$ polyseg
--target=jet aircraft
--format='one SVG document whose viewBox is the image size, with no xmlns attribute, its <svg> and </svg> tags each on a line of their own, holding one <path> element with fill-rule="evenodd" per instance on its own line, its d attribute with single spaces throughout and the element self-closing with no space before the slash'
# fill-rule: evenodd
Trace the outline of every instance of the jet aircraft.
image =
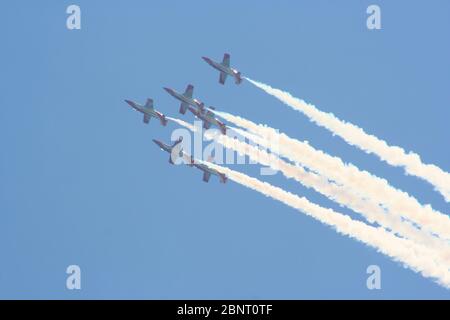
<svg viewBox="0 0 450 320">
<path fill-rule="evenodd" d="M 167 92 L 175 98 L 181 101 L 179 112 L 184 115 L 189 105 L 198 108 L 202 108 L 204 107 L 204 103 L 198 100 L 193 98 L 193 89 L 194 89 L 193 85 L 189 84 L 183 94 L 179 93 L 174 90 L 170 88 L 164 88 Z"/>
<path fill-rule="evenodd" d="M 211 175 L 215 175 L 219 178 L 221 183 L 226 183 L 228 179 L 225 174 L 222 173 L 212 168 L 211 168 L 205 164 L 197 162 L 194 161 L 193 164 L 194 166 L 202 171 L 203 171 L 203 181 L 207 183 L 209 180 Z"/>
<path fill-rule="evenodd" d="M 177 159 L 181 157 L 185 158 L 185 163 L 186 163 L 191 166 L 193 165 L 193 161 L 192 157 L 184 153 L 181 143 L 183 139 L 181 136 L 179 139 L 175 141 L 172 145 L 169 145 L 165 143 L 155 139 L 153 139 L 154 143 L 156 143 L 161 149 L 162 150 L 167 152 L 170 154 L 169 159 L 169 163 L 174 164 Z"/>
<path fill-rule="evenodd" d="M 158 118 L 163 126 L 166 126 L 168 121 L 167 120 L 165 116 L 160 112 L 154 109 L 153 103 L 153 99 L 147 99 L 146 104 L 143 106 L 133 101 L 127 100 L 124 101 L 129 104 L 131 107 L 140 112 L 143 113 L 143 119 L 144 123 L 148 124 L 151 118 L 151 117 Z"/>
<path fill-rule="evenodd" d="M 209 110 L 205 110 L 204 108 L 195 109 L 191 107 L 189 107 L 189 109 L 195 116 L 203 121 L 203 128 L 208 129 L 212 126 L 210 125 L 215 125 L 220 128 L 221 132 L 225 135 L 227 130 L 226 125 L 215 117 L 213 112 Z M 209 108 L 215 110 L 213 109 L 215 108 L 211 107 Z"/>
<path fill-rule="evenodd" d="M 230 55 L 227 53 L 225 53 L 223 59 L 222 63 L 216 62 L 207 57 L 203 57 L 201 58 L 207 62 L 207 63 L 220 72 L 219 83 L 224 84 L 226 80 L 228 75 L 232 76 L 235 80 L 235 84 L 240 84 L 242 82 L 241 73 L 237 70 L 233 68 L 230 67 Z"/>
</svg>

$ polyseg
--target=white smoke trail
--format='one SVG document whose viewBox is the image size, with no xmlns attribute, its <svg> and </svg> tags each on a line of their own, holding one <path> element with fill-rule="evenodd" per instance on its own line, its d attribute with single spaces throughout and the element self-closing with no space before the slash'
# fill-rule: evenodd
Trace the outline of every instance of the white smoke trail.
<svg viewBox="0 0 450 320">
<path fill-rule="evenodd" d="M 270 127 L 256 124 L 249 120 L 223 112 L 214 111 L 217 115 L 234 124 L 250 131 L 255 134 L 247 137 L 260 145 L 270 149 L 274 144 L 278 147 L 271 151 L 301 164 L 338 183 L 351 188 L 354 193 L 367 200 L 377 203 L 391 213 L 413 221 L 419 225 L 424 231 L 430 231 L 439 235 L 445 240 L 450 239 L 450 220 L 448 216 L 432 209 L 430 205 L 421 205 L 416 199 L 404 192 L 393 187 L 385 180 L 373 175 L 366 171 L 362 171 L 352 164 L 345 164 L 340 158 L 331 156 L 312 147 L 307 143 L 296 140 Z"/>
<path fill-rule="evenodd" d="M 309 104 L 302 100 L 294 97 L 290 94 L 281 90 L 273 88 L 268 85 L 246 78 L 251 83 L 294 109 L 303 113 L 312 121 L 344 139 L 348 143 L 359 148 L 369 154 L 372 153 L 378 156 L 382 160 L 393 166 L 403 167 L 407 174 L 416 176 L 425 180 L 434 186 L 435 190 L 442 194 L 446 201 L 450 203 L 450 173 L 446 172 L 437 166 L 432 164 L 424 164 L 418 154 L 412 152 L 408 153 L 403 149 L 397 146 L 390 146 L 384 141 L 372 135 L 368 134 L 361 128 L 357 126 L 339 119 L 332 114 L 321 111 L 311 104 Z"/>
<path fill-rule="evenodd" d="M 413 270 L 422 274 L 423 276 L 433 278 L 441 285 L 450 289 L 450 275 L 448 266 L 444 266 L 437 264 L 434 260 L 425 258 L 429 255 L 428 249 L 421 245 L 415 244 L 405 239 L 399 238 L 380 227 L 376 228 L 368 225 L 362 222 L 353 220 L 349 216 L 341 214 L 331 209 L 324 208 L 307 200 L 306 198 L 295 195 L 280 188 L 233 170 L 207 162 L 201 161 L 212 168 L 224 173 L 228 178 L 246 187 L 259 192 L 266 196 L 279 201 L 312 217 L 327 225 L 334 227 L 338 233 L 348 236 L 374 248 L 396 261 Z"/>
<path fill-rule="evenodd" d="M 166 118 L 169 119 L 174 122 L 182 126 L 187 128 L 188 129 L 193 132 L 197 131 L 196 127 L 180 119 L 169 117 Z"/>
<path fill-rule="evenodd" d="M 209 140 L 214 140 L 218 143 L 241 154 L 249 156 L 251 160 L 280 171 L 288 178 L 293 179 L 307 187 L 313 189 L 334 201 L 364 216 L 372 223 L 376 221 L 382 226 L 390 229 L 407 238 L 430 247 L 430 250 L 437 260 L 441 260 L 445 263 L 450 264 L 450 247 L 435 237 L 424 233 L 419 230 L 407 221 L 402 221 L 399 217 L 388 215 L 381 207 L 370 202 L 365 201 L 351 193 L 347 192 L 346 188 L 329 182 L 326 178 L 312 172 L 305 171 L 302 167 L 294 166 L 282 160 L 276 156 L 259 149 L 244 142 L 224 135 L 214 135 L 206 130 L 205 137 Z M 174 121 L 194 132 L 198 129 L 182 120 Z M 239 129 L 232 129 L 239 132 Z"/>
</svg>

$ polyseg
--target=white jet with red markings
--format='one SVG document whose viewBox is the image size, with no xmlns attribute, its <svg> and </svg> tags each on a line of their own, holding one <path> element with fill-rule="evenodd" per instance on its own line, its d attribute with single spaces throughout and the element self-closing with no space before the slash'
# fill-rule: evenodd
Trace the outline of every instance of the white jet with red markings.
<svg viewBox="0 0 450 320">
<path fill-rule="evenodd" d="M 204 107 L 204 103 L 198 100 L 193 98 L 193 92 L 194 88 L 192 84 L 189 84 L 186 89 L 184 93 L 182 94 L 170 88 L 164 88 L 170 95 L 177 99 L 181 101 L 181 103 L 179 111 L 181 114 L 185 114 L 187 109 L 189 105 L 198 108 L 202 108 Z"/>
<path fill-rule="evenodd" d="M 152 117 L 157 118 L 158 118 L 163 126 L 167 126 L 167 120 L 164 114 L 154 109 L 153 103 L 152 99 L 148 98 L 145 105 L 144 106 L 130 100 L 125 100 L 125 102 L 131 106 L 134 109 L 142 113 L 143 113 L 143 122 L 147 124 L 148 124 L 150 120 Z"/>
<path fill-rule="evenodd" d="M 240 84 L 242 81 L 241 73 L 237 70 L 233 68 L 230 67 L 230 55 L 227 53 L 225 53 L 223 58 L 222 63 L 216 62 L 211 59 L 207 57 L 202 57 L 203 61 L 204 60 L 210 65 L 217 70 L 220 71 L 219 83 L 224 84 L 228 75 L 232 76 L 235 80 L 235 84 Z"/>
</svg>

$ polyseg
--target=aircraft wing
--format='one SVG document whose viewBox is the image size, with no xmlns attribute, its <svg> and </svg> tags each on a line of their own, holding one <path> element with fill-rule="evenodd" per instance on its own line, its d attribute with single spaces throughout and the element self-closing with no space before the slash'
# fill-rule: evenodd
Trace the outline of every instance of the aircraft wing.
<svg viewBox="0 0 450 320">
<path fill-rule="evenodd" d="M 148 98 L 145 105 L 145 108 L 149 109 L 153 109 L 153 100 L 149 98 Z"/>
<path fill-rule="evenodd" d="M 189 84 L 186 89 L 183 95 L 188 98 L 192 98 L 193 94 L 193 85 Z"/>
<path fill-rule="evenodd" d="M 185 114 L 188 107 L 188 104 L 184 102 L 182 102 L 180 106 L 179 112 L 182 114 Z"/>
<path fill-rule="evenodd" d="M 145 113 L 143 118 L 143 122 L 147 124 L 148 124 L 151 118 L 151 116 L 149 114 Z"/>
<path fill-rule="evenodd" d="M 211 174 L 210 172 L 204 171 L 203 177 L 203 181 L 206 182 L 208 182 L 210 178 Z"/>
<path fill-rule="evenodd" d="M 227 74 L 223 72 L 220 73 L 219 83 L 224 84 L 225 84 L 226 78 L 227 78 Z"/>
<path fill-rule="evenodd" d="M 222 183 L 226 183 L 228 178 L 223 174 L 221 173 L 219 173 L 220 180 Z"/>
<path fill-rule="evenodd" d="M 222 65 L 229 68 L 230 66 L 230 55 L 226 53 L 225 52 L 223 59 Z"/>
<path fill-rule="evenodd" d="M 170 152 L 177 156 L 177 158 L 181 156 L 182 155 L 183 147 L 181 143 L 176 143 L 172 148 L 172 152 Z"/>
<path fill-rule="evenodd" d="M 211 123 L 207 121 L 203 121 L 203 128 L 205 129 L 209 129 L 211 127 Z"/>
<path fill-rule="evenodd" d="M 190 165 L 188 166 L 193 166 L 194 161 L 192 156 L 189 155 L 183 152 L 183 154 L 182 155 L 185 162 L 185 164 Z"/>
</svg>

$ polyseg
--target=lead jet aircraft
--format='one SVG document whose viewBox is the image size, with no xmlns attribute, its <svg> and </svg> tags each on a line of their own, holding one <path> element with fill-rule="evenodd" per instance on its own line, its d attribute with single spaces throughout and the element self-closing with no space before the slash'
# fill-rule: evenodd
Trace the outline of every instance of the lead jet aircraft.
<svg viewBox="0 0 450 320">
<path fill-rule="evenodd" d="M 235 81 L 236 84 L 240 84 L 242 82 L 241 73 L 237 70 L 230 67 L 230 55 L 227 53 L 225 53 L 223 59 L 222 63 L 216 62 L 207 57 L 202 57 L 203 61 L 204 60 L 210 65 L 217 70 L 220 71 L 219 83 L 224 84 L 228 75 L 234 77 Z"/>
<path fill-rule="evenodd" d="M 167 126 L 167 120 L 165 116 L 163 114 L 156 110 L 154 108 L 152 99 L 147 99 L 146 104 L 143 106 L 135 102 L 129 100 L 125 100 L 125 102 L 129 104 L 131 107 L 140 112 L 143 113 L 143 122 L 147 124 L 148 124 L 151 118 L 151 117 L 158 118 L 163 126 Z"/>
<path fill-rule="evenodd" d="M 207 183 L 209 180 L 211 175 L 215 175 L 219 177 L 221 183 L 226 183 L 228 178 L 227 179 L 226 175 L 212 168 L 211 168 L 205 164 L 197 162 L 194 161 L 193 164 L 194 166 L 202 171 L 203 171 L 203 181 Z"/>
<path fill-rule="evenodd" d="M 161 149 L 162 150 L 167 152 L 170 154 L 169 159 L 169 163 L 174 164 L 174 163 L 178 158 L 183 157 L 188 165 L 192 166 L 193 165 L 193 161 L 192 157 L 184 153 L 183 150 L 181 143 L 183 140 L 182 136 L 179 139 L 175 141 L 172 145 L 168 145 L 158 140 L 154 139 L 153 140 Z"/>
<path fill-rule="evenodd" d="M 226 135 L 226 131 L 227 131 L 226 125 L 215 117 L 213 112 L 204 108 L 195 109 L 191 107 L 189 107 L 189 109 L 195 116 L 203 121 L 203 128 L 208 129 L 212 126 L 210 125 L 215 125 L 220 128 L 222 134 Z M 210 109 L 215 109 L 211 107 L 210 107 Z"/>
<path fill-rule="evenodd" d="M 181 101 L 179 112 L 184 115 L 186 111 L 189 105 L 190 105 L 197 108 L 202 108 L 204 107 L 204 103 L 198 100 L 193 98 L 193 89 L 194 89 L 193 85 L 189 84 L 183 94 L 179 93 L 174 90 L 170 88 L 164 88 L 167 92 L 175 98 Z"/>
</svg>

